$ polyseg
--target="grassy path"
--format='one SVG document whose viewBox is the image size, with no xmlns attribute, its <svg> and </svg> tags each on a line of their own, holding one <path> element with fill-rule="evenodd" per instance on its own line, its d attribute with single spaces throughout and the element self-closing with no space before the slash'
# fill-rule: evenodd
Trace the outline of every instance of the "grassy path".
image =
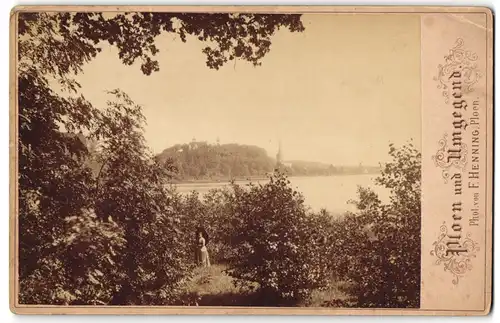
<svg viewBox="0 0 500 323">
<path fill-rule="evenodd" d="M 198 306 L 268 306 L 273 305 L 274 300 L 265 299 L 255 291 L 234 286 L 234 279 L 223 272 L 227 267 L 223 265 L 212 265 L 211 267 L 195 269 L 194 276 L 187 285 L 187 292 L 191 294 L 198 294 Z M 334 299 L 345 299 L 346 295 L 342 291 L 343 284 L 335 283 L 331 287 L 320 291 L 319 290 L 313 291 L 310 301 L 307 303 L 296 304 L 296 306 L 306 306 L 319 307 L 326 301 Z"/>
</svg>

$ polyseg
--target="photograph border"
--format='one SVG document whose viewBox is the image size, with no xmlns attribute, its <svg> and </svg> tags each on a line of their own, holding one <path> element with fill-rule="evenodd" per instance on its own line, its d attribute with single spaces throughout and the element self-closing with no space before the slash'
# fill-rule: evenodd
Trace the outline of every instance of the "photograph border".
<svg viewBox="0 0 500 323">
<path fill-rule="evenodd" d="M 156 315 L 160 314 L 177 315 L 399 315 L 479 316 L 489 314 L 491 306 L 492 280 L 492 240 L 493 184 L 493 26 L 493 11 L 486 7 L 418 6 L 226 6 L 151 6 L 55 5 L 40 5 L 38 6 L 15 6 L 10 13 L 10 67 L 9 92 L 10 102 L 9 125 L 10 130 L 9 149 L 10 200 L 9 221 L 9 294 L 11 311 L 16 314 L 121 314 L 141 314 Z M 81 12 L 99 11 L 104 12 L 129 12 L 138 11 L 161 12 L 220 13 L 237 12 L 254 13 L 309 14 L 313 13 L 378 14 L 387 14 L 412 13 L 416 14 L 435 13 L 482 13 L 486 15 L 486 42 L 487 48 L 486 75 L 486 150 L 487 154 L 486 167 L 486 185 L 487 195 L 485 201 L 486 251 L 485 275 L 485 308 L 481 310 L 460 310 L 398 309 L 288 307 L 217 307 L 201 306 L 197 307 L 183 306 L 70 306 L 48 305 L 18 305 L 18 221 L 18 180 L 18 114 L 17 61 L 18 57 L 17 40 L 18 17 L 19 13 L 36 11 L 56 12 L 76 11 Z"/>
</svg>

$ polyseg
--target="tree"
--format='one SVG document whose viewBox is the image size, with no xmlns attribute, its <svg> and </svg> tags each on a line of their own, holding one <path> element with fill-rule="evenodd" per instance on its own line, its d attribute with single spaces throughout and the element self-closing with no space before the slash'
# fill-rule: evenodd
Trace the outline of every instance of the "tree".
<svg viewBox="0 0 500 323">
<path fill-rule="evenodd" d="M 126 242 L 118 262 L 125 272 L 124 279 L 118 282 L 121 287 L 118 292 L 113 295 L 112 304 L 122 305 L 133 304 L 162 304 L 174 300 L 176 288 L 189 270 L 190 259 L 185 253 L 186 246 L 182 242 L 179 221 L 170 204 L 171 198 L 167 189 L 171 164 L 159 164 L 148 150 L 142 132 L 144 119 L 140 106 L 135 105 L 127 95 L 119 91 L 111 91 L 116 98 L 108 103 L 108 107 L 103 113 L 103 122 L 92 135 L 101 140 L 100 162 L 102 166 L 96 182 L 95 205 L 97 217 L 103 219 L 110 217 L 123 228 Z"/>
<path fill-rule="evenodd" d="M 27 46 L 24 40 L 20 40 L 20 54 L 33 58 L 45 58 L 43 62 L 31 61 L 37 64 L 43 74 L 49 73 L 61 77 L 71 72 L 76 73 L 81 72 L 82 65 L 96 56 L 100 50 L 99 43 L 104 41 L 119 48 L 119 56 L 125 65 L 131 65 L 138 60 L 141 64 L 141 70 L 147 75 L 159 70 L 159 63 L 153 59 L 159 51 L 155 44 L 155 37 L 165 32 L 178 34 L 182 41 L 186 42 L 189 34 L 208 44 L 203 50 L 207 58 L 207 67 L 217 69 L 229 61 L 239 58 L 250 62 L 255 65 L 261 65 L 261 60 L 270 50 L 272 35 L 280 28 L 287 28 L 292 32 L 299 32 L 304 30 L 299 14 L 241 14 L 233 13 L 221 14 L 132 12 L 106 16 L 102 13 L 71 13 L 67 12 L 58 14 L 48 13 L 19 13 L 19 35 L 34 37 L 42 43 L 35 47 Z"/>
<path fill-rule="evenodd" d="M 91 171 L 85 163 L 86 148 L 75 134 L 76 131 L 90 127 L 95 120 L 92 108 L 83 98 L 69 99 L 58 96 L 49 88 L 46 80 L 40 76 L 37 70 L 31 68 L 19 75 L 19 135 L 18 139 L 19 167 L 19 204 L 20 278 L 27 277 L 37 266 L 37 259 L 42 258 L 52 251 L 52 238 L 63 233 L 64 217 L 74 215 L 89 206 L 92 177 Z M 72 131 L 60 131 L 61 127 Z"/>
</svg>

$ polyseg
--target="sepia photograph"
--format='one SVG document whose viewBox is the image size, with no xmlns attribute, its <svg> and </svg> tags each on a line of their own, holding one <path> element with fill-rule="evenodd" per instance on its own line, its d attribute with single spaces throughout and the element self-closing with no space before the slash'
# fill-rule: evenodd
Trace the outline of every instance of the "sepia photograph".
<svg viewBox="0 0 500 323">
<path fill-rule="evenodd" d="M 419 309 L 421 305 L 421 261 L 423 252 L 421 236 L 422 120 L 421 16 L 415 12 L 383 13 L 269 12 L 91 11 L 19 11 L 15 17 L 17 114 L 16 123 L 17 189 L 15 298 L 18 305 L 87 306 L 268 307 Z"/>
</svg>

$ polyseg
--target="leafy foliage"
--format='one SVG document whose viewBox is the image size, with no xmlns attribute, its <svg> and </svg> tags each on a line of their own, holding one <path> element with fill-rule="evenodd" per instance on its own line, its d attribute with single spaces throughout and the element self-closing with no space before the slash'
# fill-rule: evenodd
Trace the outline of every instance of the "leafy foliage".
<svg viewBox="0 0 500 323">
<path fill-rule="evenodd" d="M 76 215 L 91 205 L 90 190 L 92 179 L 91 173 L 85 165 L 84 157 L 86 149 L 75 132 L 68 133 L 59 130 L 61 122 L 65 128 L 77 130 L 89 126 L 92 121 L 85 123 L 85 119 L 91 119 L 93 114 L 88 104 L 81 98 L 74 100 L 61 98 L 48 89 L 46 81 L 32 69 L 19 76 L 19 139 L 18 143 L 19 157 L 19 190 L 20 276 L 24 277 L 36 268 L 37 259 L 46 256 L 50 250 L 54 237 L 62 235 L 64 230 L 64 217 L 71 215 Z"/>
<path fill-rule="evenodd" d="M 377 195 L 369 189 L 359 187 L 357 201 L 353 201 L 358 208 L 358 212 L 347 216 L 337 223 L 335 232 L 341 238 L 337 240 L 338 246 L 334 251 L 332 258 L 336 260 L 336 276 L 349 280 L 352 284 L 350 291 L 355 298 L 354 306 L 390 308 L 419 307 L 420 294 L 420 225 L 421 211 L 420 204 L 421 192 L 420 188 L 421 160 L 420 152 L 410 143 L 397 150 L 392 144 L 388 150 L 394 161 L 386 163 L 380 175 L 375 182 L 391 190 L 390 204 L 382 204 Z"/>
<path fill-rule="evenodd" d="M 314 261 L 319 258 L 315 253 L 317 249 L 309 240 L 313 227 L 309 225 L 302 195 L 292 189 L 289 182 L 284 174 L 280 172 L 275 172 L 268 183 L 261 185 L 250 185 L 248 191 L 235 186 L 235 205 L 233 223 L 233 233 L 231 239 L 235 251 L 235 255 L 231 262 L 230 275 L 242 281 L 258 283 L 261 289 L 267 293 L 267 297 L 274 297 L 285 300 L 296 300 L 308 297 L 313 289 L 322 285 L 324 278 L 320 269 Z"/>
<path fill-rule="evenodd" d="M 250 14 L 226 13 L 214 14 L 192 13 L 173 13 L 131 12 L 115 14 L 73 12 L 57 13 L 20 13 L 19 18 L 19 34 L 34 37 L 46 46 L 26 47 L 22 40 L 20 52 L 29 57 L 48 60 L 51 64 L 41 63 L 40 67 L 42 74 L 48 73 L 62 77 L 70 72 L 79 73 L 83 64 L 96 56 L 100 50 L 99 43 L 105 41 L 119 49 L 119 57 L 125 65 L 132 65 L 137 61 L 141 63 L 141 70 L 147 75 L 159 70 L 159 62 L 153 59 L 159 51 L 155 44 L 156 38 L 163 32 L 176 33 L 184 43 L 192 36 L 208 44 L 203 51 L 207 58 L 206 63 L 209 68 L 218 69 L 228 62 L 238 58 L 248 61 L 255 65 L 261 65 L 260 61 L 270 50 L 272 36 L 280 28 L 286 28 L 292 32 L 304 31 L 299 15 L 289 14 Z M 32 64 L 39 61 L 32 60 Z"/>
<path fill-rule="evenodd" d="M 101 13 L 39 13 L 18 13 L 19 152 L 19 250 L 20 302 L 34 304 L 161 304 L 172 301 L 177 289 L 189 271 L 190 264 L 184 251 L 186 234 L 182 216 L 174 212 L 173 197 L 165 187 L 172 166 L 157 162 L 146 149 L 142 135 L 143 117 L 140 110 L 126 95 L 117 89 L 109 93 L 116 99 L 109 101 L 107 107 L 94 107 L 78 93 L 80 85 L 72 78 L 100 52 L 102 43 L 107 42 L 119 49 L 119 58 L 126 66 L 140 61 L 142 72 L 147 75 L 159 70 L 159 63 L 153 59 L 158 52 L 154 39 L 162 32 L 177 33 L 184 42 L 190 34 L 207 43 L 207 67 L 218 69 L 229 60 L 240 58 L 257 65 L 270 48 L 270 38 L 278 28 L 285 27 L 292 31 L 303 31 L 299 15 L 279 15 L 225 14 L 213 15 L 170 13 L 130 13 L 109 15 Z"/>
<path fill-rule="evenodd" d="M 22 233 L 30 233 L 36 228 L 42 227 L 48 233 L 37 237 L 42 243 L 34 264 L 26 263 L 22 272 L 20 300 L 30 303 L 95 304 L 163 304 L 174 299 L 178 286 L 190 270 L 190 262 L 183 250 L 179 220 L 173 212 L 166 186 L 168 179 L 166 165 L 159 165 L 145 147 L 141 129 L 143 118 L 139 108 L 124 94 L 119 91 L 111 91 L 116 99 L 108 103 L 108 108 L 96 116 L 96 126 L 88 136 L 101 142 L 93 157 L 101 163 L 100 171 L 94 176 L 83 160 L 80 165 L 87 175 L 86 182 L 64 182 L 67 193 L 73 193 L 76 187 L 81 207 L 72 210 L 72 196 L 59 193 L 58 197 L 64 199 L 59 207 L 53 200 L 46 204 L 32 196 L 31 201 L 34 206 L 29 209 L 38 220 L 33 220 L 20 213 L 20 223 L 29 229 Z M 44 280 L 45 273 L 53 275 L 54 282 Z M 61 211 L 65 214 L 75 214 L 68 218 L 57 218 Z M 47 222 L 40 221 L 43 215 L 53 215 Z M 57 174 L 50 180 L 55 181 L 66 179 Z M 22 239 L 22 246 L 31 241 Z M 20 249 L 29 255 L 30 250 Z M 70 172 L 69 167 L 64 167 L 65 172 Z"/>
<path fill-rule="evenodd" d="M 123 231 L 116 223 L 99 221 L 93 212 L 86 210 L 81 215 L 68 217 L 64 221 L 64 234 L 53 241 L 50 250 L 44 258 L 38 259 L 38 266 L 26 277 L 20 280 L 21 289 L 20 302 L 30 304 L 58 304 L 63 305 L 76 304 L 84 304 L 101 305 L 109 303 L 114 292 L 117 287 L 116 283 L 124 278 L 116 266 L 117 256 L 121 251 L 126 241 L 123 237 Z"/>
<path fill-rule="evenodd" d="M 122 282 L 120 292 L 114 295 L 112 304 L 161 304 L 173 298 L 176 284 L 181 281 L 189 270 L 189 260 L 186 256 L 181 241 L 181 232 L 178 219 L 170 205 L 170 199 L 167 187 L 169 177 L 167 173 L 168 165 L 159 165 L 147 150 L 142 133 L 143 118 L 139 106 L 135 105 L 126 94 L 114 90 L 113 93 L 118 99 L 108 103 L 108 107 L 103 114 L 103 124 L 92 134 L 98 138 L 102 138 L 100 148 L 98 152 L 101 166 L 101 170 L 97 177 L 96 188 L 96 213 L 99 218 L 111 217 L 124 228 L 124 236 L 127 242 L 120 258 L 120 267 L 125 269 L 127 279 Z"/>
</svg>

